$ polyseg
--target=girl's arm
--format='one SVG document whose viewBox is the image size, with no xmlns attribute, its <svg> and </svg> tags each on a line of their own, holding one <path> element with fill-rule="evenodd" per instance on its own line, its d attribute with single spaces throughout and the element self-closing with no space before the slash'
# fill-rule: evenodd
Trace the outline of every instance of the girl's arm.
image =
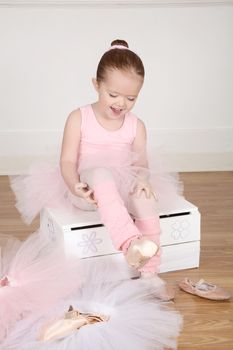
<svg viewBox="0 0 233 350">
<path fill-rule="evenodd" d="M 77 163 L 79 147 L 81 132 L 81 112 L 79 109 L 72 112 L 68 117 L 65 126 L 63 136 L 62 146 L 60 158 L 60 163 L 61 173 L 68 187 L 72 194 L 77 195 L 75 189 L 75 185 L 81 181 L 77 172 Z"/>
<path fill-rule="evenodd" d="M 61 173 L 71 193 L 75 195 L 85 199 L 88 203 L 97 204 L 93 196 L 93 190 L 89 188 L 87 184 L 83 183 L 80 183 L 80 178 L 77 172 L 77 164 L 79 147 L 81 135 L 81 112 L 79 109 L 72 112 L 67 119 L 66 124 L 64 130 L 62 146 L 60 159 L 60 163 Z"/>
<path fill-rule="evenodd" d="M 138 159 L 137 160 L 133 165 L 139 166 L 144 168 L 148 168 L 147 150 L 146 148 L 147 138 L 146 129 L 144 123 L 139 119 L 138 118 L 137 125 L 136 136 L 132 145 L 132 150 L 138 155 Z"/>
<path fill-rule="evenodd" d="M 146 129 L 144 123 L 139 119 L 138 119 L 136 135 L 135 139 L 132 146 L 132 150 L 138 155 L 138 159 L 133 164 L 134 166 L 138 166 L 139 168 L 137 172 L 138 178 L 137 177 L 137 182 L 134 189 L 134 193 L 135 191 L 138 198 L 139 197 L 141 196 L 142 192 L 145 192 L 146 198 L 150 198 L 152 196 L 156 197 L 151 186 L 148 180 L 149 176 L 149 172 L 144 168 L 148 169 L 147 147 L 146 146 L 147 140 Z"/>
</svg>

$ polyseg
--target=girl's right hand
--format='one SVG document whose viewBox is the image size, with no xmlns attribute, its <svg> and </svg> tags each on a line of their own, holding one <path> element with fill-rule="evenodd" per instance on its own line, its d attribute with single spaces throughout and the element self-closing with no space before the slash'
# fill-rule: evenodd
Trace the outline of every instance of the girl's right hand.
<svg viewBox="0 0 233 350">
<path fill-rule="evenodd" d="M 94 191 L 91 189 L 89 189 L 87 184 L 85 183 L 79 182 L 75 184 L 74 189 L 75 187 L 75 192 L 77 196 L 83 198 L 89 203 L 97 205 L 97 201 L 94 198 Z"/>
</svg>

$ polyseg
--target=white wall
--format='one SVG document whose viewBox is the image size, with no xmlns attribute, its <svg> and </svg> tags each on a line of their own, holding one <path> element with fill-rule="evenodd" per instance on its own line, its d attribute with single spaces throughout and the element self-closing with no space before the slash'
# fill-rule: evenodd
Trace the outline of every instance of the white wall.
<svg viewBox="0 0 233 350">
<path fill-rule="evenodd" d="M 49 156 L 59 152 L 59 146 L 65 119 L 71 110 L 81 105 L 94 101 L 96 97 L 90 81 L 95 74 L 97 64 L 102 54 L 109 46 L 112 39 L 124 38 L 141 57 L 144 62 L 146 70 L 145 84 L 134 111 L 144 120 L 148 128 L 150 150 L 158 146 L 167 152 L 173 168 L 184 171 L 191 170 L 220 170 L 233 169 L 233 7 L 230 3 L 222 5 L 212 4 L 188 6 L 185 2 L 181 5 L 152 6 L 148 5 L 140 6 L 55 6 L 13 6 L 1 6 L 0 0 L 0 174 L 16 173 L 24 170 L 34 158 Z"/>
</svg>

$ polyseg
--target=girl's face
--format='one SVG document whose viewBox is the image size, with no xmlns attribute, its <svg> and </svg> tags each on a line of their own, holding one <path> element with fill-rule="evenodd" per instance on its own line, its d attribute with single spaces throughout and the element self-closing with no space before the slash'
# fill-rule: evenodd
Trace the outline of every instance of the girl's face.
<svg viewBox="0 0 233 350">
<path fill-rule="evenodd" d="M 143 84 L 143 78 L 137 74 L 133 71 L 125 71 L 117 69 L 109 69 L 106 73 L 105 80 L 98 83 L 94 78 L 93 83 L 95 88 L 98 93 L 99 97 L 98 104 L 99 111 L 101 115 L 108 119 L 120 119 L 125 116 L 126 113 L 130 111 L 133 107 L 139 94 L 141 88 Z"/>
</svg>

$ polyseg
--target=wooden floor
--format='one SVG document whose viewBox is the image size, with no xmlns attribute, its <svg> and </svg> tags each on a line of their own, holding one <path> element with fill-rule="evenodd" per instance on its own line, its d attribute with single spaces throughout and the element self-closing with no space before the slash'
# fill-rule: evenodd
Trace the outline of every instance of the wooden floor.
<svg viewBox="0 0 233 350">
<path fill-rule="evenodd" d="M 194 280 L 202 278 L 226 288 L 233 293 L 233 172 L 211 172 L 209 173 L 184 173 L 180 175 L 184 182 L 186 198 L 198 206 L 202 216 L 201 259 L 200 268 L 196 269 L 185 270 L 163 274 L 163 278 L 175 284 L 181 279 L 187 276 Z M 194 349 L 205 350 L 229 350 L 233 349 L 233 310 L 232 303 L 233 299 L 229 302 L 215 302 L 199 298 L 183 292 L 177 289 L 176 299 L 174 305 L 177 310 L 180 311 L 184 318 L 184 326 L 179 341 L 178 350 L 190 350 Z M 30 227 L 25 226 L 22 222 L 14 206 L 13 194 L 10 190 L 7 177 L 2 176 L 0 179 L 0 233 L 6 233 L 13 234 L 17 237 L 24 239 L 31 232 L 38 228 L 40 220 L 36 219 Z"/>
</svg>

